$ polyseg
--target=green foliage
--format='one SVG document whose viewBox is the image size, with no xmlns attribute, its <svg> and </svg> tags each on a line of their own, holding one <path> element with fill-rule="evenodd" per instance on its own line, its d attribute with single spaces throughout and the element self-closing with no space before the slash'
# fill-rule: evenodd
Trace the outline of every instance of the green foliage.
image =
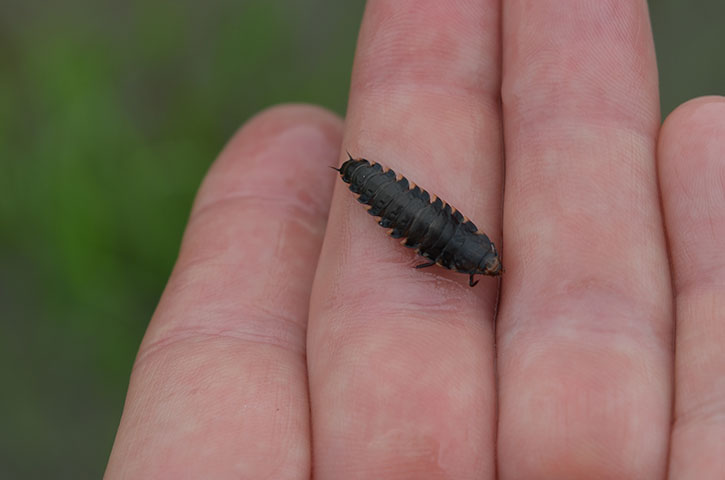
<svg viewBox="0 0 725 480">
<path fill-rule="evenodd" d="M 286 101 L 315 102 L 343 113 L 362 2 L 293 2 L 289 1 L 203 2 L 75 2 L 50 2 L 40 11 L 23 4 L 0 6 L 15 22 L 3 26 L 0 61 L 0 300 L 2 306 L 0 348 L 0 379 L 4 384 L 0 407 L 5 412 L 0 445 L 3 478 L 100 478 L 118 423 L 134 354 L 173 264 L 193 196 L 207 168 L 233 132 L 249 117 L 269 105 Z"/>
</svg>

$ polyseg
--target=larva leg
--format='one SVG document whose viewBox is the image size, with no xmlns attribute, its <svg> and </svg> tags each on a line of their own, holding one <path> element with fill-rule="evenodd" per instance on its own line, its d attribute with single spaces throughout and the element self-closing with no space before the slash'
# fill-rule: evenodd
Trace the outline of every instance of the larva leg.
<svg viewBox="0 0 725 480">
<path fill-rule="evenodd" d="M 416 269 L 419 269 L 428 267 L 432 266 L 436 264 L 433 260 L 432 262 L 423 263 L 415 266 Z"/>
<path fill-rule="evenodd" d="M 472 273 L 469 278 L 469 285 L 470 287 L 474 287 L 479 281 L 478 280 L 474 281 L 474 276 Z"/>
</svg>

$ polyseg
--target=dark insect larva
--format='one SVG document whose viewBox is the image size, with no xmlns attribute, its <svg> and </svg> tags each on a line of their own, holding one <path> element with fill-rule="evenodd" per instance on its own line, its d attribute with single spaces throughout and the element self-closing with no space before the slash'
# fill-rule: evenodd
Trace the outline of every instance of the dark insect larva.
<svg viewBox="0 0 725 480">
<path fill-rule="evenodd" d="M 503 270 L 495 246 L 486 235 L 478 231 L 477 227 L 454 208 L 435 196 L 431 197 L 427 192 L 393 171 L 365 159 L 354 159 L 348 153 L 349 159 L 337 170 L 352 192 L 358 194 L 358 202 L 369 205 L 368 213 L 378 218 L 380 227 L 389 228 L 389 234 L 394 238 L 402 238 L 401 244 L 414 249 L 429 261 L 415 267 L 424 268 L 437 264 L 448 269 L 469 275 L 469 285 L 475 287 L 474 274 L 500 276 Z"/>
</svg>

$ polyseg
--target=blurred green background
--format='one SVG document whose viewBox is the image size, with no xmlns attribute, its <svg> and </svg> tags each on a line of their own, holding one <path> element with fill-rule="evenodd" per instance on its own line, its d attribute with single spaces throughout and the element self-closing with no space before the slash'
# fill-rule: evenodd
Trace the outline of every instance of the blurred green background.
<svg viewBox="0 0 725 480">
<path fill-rule="evenodd" d="M 81 0 L 36 2 L 5 0 L 0 5 L 0 354 L 0 478 L 100 479 L 114 438 L 136 349 L 172 266 L 193 195 L 212 159 L 241 123 L 263 107 L 286 101 L 316 102 L 344 114 L 354 46 L 364 1 L 315 0 L 159 1 L 101 1 Z M 690 97 L 725 92 L 724 28 L 725 1 L 656 0 L 650 2 L 660 69 L 663 115 Z"/>
</svg>

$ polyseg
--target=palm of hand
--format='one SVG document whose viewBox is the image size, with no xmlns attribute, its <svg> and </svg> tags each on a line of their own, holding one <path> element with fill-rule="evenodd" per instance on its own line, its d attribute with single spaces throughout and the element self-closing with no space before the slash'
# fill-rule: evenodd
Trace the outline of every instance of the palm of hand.
<svg viewBox="0 0 725 480">
<path fill-rule="evenodd" d="M 277 107 L 254 118 L 235 136 L 210 171 L 198 195 L 176 267 L 145 338 L 134 369 L 125 412 L 106 474 L 107 478 L 311 478 L 353 478 L 664 478 L 718 478 L 725 469 L 725 424 L 716 421 L 725 410 L 724 298 L 725 238 L 725 102 L 714 98 L 695 100 L 676 111 L 659 132 L 657 73 L 645 1 L 506 1 L 503 14 L 496 0 L 442 2 L 370 1 L 360 35 L 345 126 L 335 116 L 310 106 Z M 416 272 L 410 252 L 393 244 L 355 202 L 325 167 L 339 163 L 342 146 L 404 172 L 464 211 L 502 247 L 506 272 L 498 299 L 498 282 L 486 278 L 473 290 L 453 272 Z"/>
</svg>

